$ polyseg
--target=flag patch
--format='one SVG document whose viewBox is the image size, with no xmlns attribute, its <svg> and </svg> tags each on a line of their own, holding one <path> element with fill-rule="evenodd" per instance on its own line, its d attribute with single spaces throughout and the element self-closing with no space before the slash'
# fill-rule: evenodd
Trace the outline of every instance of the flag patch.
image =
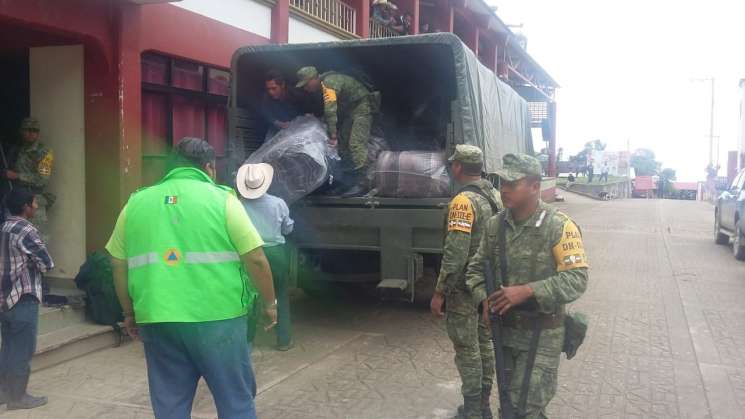
<svg viewBox="0 0 745 419">
<path fill-rule="evenodd" d="M 177 196 L 166 196 L 165 199 L 165 204 L 168 205 L 173 205 L 177 204 Z"/>
</svg>

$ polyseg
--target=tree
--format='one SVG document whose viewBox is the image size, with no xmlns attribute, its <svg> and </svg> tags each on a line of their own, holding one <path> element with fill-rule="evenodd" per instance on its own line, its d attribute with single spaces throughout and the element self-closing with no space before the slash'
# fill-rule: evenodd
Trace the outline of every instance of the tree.
<svg viewBox="0 0 745 419">
<path fill-rule="evenodd" d="M 642 148 L 636 150 L 632 155 L 630 159 L 630 164 L 635 170 L 637 176 L 652 176 L 658 173 L 660 165 L 655 159 L 655 153 L 651 150 Z"/>
<path fill-rule="evenodd" d="M 669 168 L 664 168 L 660 173 L 661 196 L 664 198 L 667 197 L 671 197 L 675 192 L 672 182 L 676 180 L 676 170 Z"/>
<path fill-rule="evenodd" d="M 593 151 L 603 151 L 607 146 L 607 144 L 598 139 L 597 140 L 591 141 L 586 142 L 583 150 L 574 156 L 570 156 L 570 161 L 575 161 L 578 168 L 583 169 L 588 165 L 588 160 L 591 155 Z"/>
</svg>

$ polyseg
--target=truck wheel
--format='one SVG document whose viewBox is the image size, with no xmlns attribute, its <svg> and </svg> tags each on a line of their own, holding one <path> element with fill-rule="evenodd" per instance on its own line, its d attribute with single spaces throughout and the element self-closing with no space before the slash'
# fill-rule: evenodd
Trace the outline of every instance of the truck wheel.
<svg viewBox="0 0 745 419">
<path fill-rule="evenodd" d="M 728 235 L 721 232 L 719 216 L 715 214 L 715 224 L 714 228 L 715 236 L 715 243 L 719 245 L 725 245 L 729 243 L 729 237 Z"/>
<path fill-rule="evenodd" d="M 738 224 L 736 228 L 735 233 L 733 240 L 733 251 L 734 255 L 737 260 L 745 260 L 745 240 L 743 239 L 741 230 Z"/>
<path fill-rule="evenodd" d="M 433 269 L 429 268 L 425 268 L 421 279 L 415 284 L 414 297 L 414 302 L 416 305 L 429 307 L 430 302 L 434 293 L 437 279 L 437 272 Z"/>
</svg>

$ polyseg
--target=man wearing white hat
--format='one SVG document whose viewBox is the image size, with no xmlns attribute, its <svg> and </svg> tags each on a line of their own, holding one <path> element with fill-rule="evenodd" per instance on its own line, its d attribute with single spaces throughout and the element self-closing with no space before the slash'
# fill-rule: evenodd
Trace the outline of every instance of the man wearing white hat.
<svg viewBox="0 0 745 419">
<path fill-rule="evenodd" d="M 281 351 L 288 351 L 293 345 L 290 329 L 290 313 L 288 291 L 288 275 L 289 269 L 284 236 L 291 233 L 295 222 L 289 217 L 289 209 L 284 200 L 267 193 L 273 179 L 274 170 L 271 165 L 264 163 L 259 164 L 245 164 L 239 168 L 236 181 L 237 187 L 243 198 L 243 204 L 249 217 L 258 231 L 264 242 L 263 249 L 271 267 L 278 310 L 278 324 L 276 328 L 277 338 L 277 349 Z"/>
</svg>

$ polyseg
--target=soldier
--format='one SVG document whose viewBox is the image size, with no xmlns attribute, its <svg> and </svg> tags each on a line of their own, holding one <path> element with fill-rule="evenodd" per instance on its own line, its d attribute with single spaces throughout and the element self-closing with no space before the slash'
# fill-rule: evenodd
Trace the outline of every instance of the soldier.
<svg viewBox="0 0 745 419">
<path fill-rule="evenodd" d="M 20 130 L 22 141 L 13 170 L 6 170 L 6 178 L 12 180 L 14 184 L 26 188 L 36 195 L 36 200 L 38 204 L 38 209 L 35 215 L 30 221 L 40 232 L 44 242 L 48 244 L 47 217 L 46 211 L 53 203 L 54 198 L 52 194 L 44 191 L 47 185 L 51 175 L 54 159 L 52 150 L 44 145 L 39 139 L 40 123 L 34 118 L 26 118 L 21 122 Z"/>
<path fill-rule="evenodd" d="M 449 158 L 451 177 L 460 186 L 459 191 L 449 203 L 441 267 L 434 295 L 431 302 L 431 309 L 434 315 L 443 316 L 443 305 L 445 305 L 447 331 L 455 349 L 455 363 L 461 377 L 464 403 L 459 409 L 459 418 L 492 418 L 489 401 L 494 373 L 494 353 L 487 324 L 479 321 L 480 311 L 465 283 L 465 270 L 469 261 L 477 251 L 487 220 L 501 208 L 499 194 L 489 181 L 481 178 L 483 163 L 482 151 L 477 147 L 469 145 L 458 145 L 453 156 Z"/>
<path fill-rule="evenodd" d="M 500 215 L 489 220 L 477 253 L 467 267 L 466 282 L 474 298 L 473 303 L 482 305 L 484 316 L 488 317 L 488 307 L 502 316 L 503 336 L 502 343 L 508 375 L 512 377 L 509 386 L 511 400 L 518 414 L 527 419 L 546 418 L 545 409 L 556 392 L 559 358 L 565 338 L 565 305 L 579 298 L 585 291 L 588 279 L 588 266 L 579 229 L 571 219 L 540 200 L 541 166 L 537 159 L 523 154 L 506 154 L 503 159 L 503 169 L 498 172 L 501 179 L 500 193 L 506 210 Z M 487 299 L 484 280 L 484 262 L 488 259 L 501 281 L 501 288 Z"/>
<path fill-rule="evenodd" d="M 367 146 L 370 136 L 374 112 L 379 108 L 379 97 L 376 93 L 372 93 L 364 84 L 352 77 L 332 71 L 320 74 L 315 67 L 303 67 L 297 73 L 298 80 L 297 87 L 302 88 L 310 93 L 322 92 L 324 107 L 324 119 L 327 125 L 329 137 L 329 144 L 333 147 L 339 146 L 340 154 L 342 158 L 342 166 L 346 168 L 343 182 L 348 188 L 341 196 L 352 197 L 364 195 L 369 189 L 367 183 L 366 172 L 368 153 Z"/>
</svg>

